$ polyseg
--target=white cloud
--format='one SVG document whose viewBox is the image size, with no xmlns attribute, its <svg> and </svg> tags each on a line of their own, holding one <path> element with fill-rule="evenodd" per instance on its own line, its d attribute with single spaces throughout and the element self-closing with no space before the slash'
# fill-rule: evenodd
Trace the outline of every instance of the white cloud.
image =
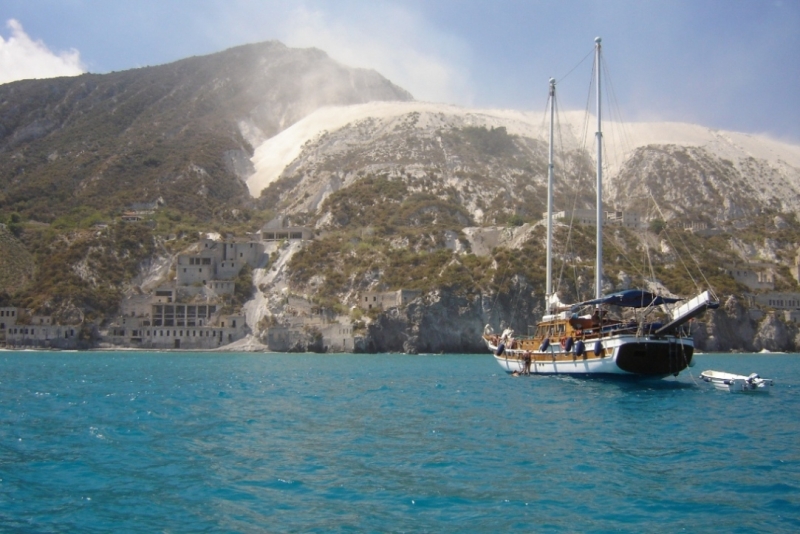
<svg viewBox="0 0 800 534">
<path fill-rule="evenodd" d="M 23 79 L 42 78 L 48 78 L 60 76 L 72 76 L 80 74 L 86 70 L 80 59 L 79 51 L 73 49 L 69 51 L 56 53 L 51 51 L 42 41 L 35 41 L 26 34 L 21 24 L 17 20 L 9 19 L 6 24 L 12 35 L 6 40 L 0 34 L 0 84 Z"/>
<path fill-rule="evenodd" d="M 457 103 L 468 105 L 472 103 L 472 93 L 463 58 L 468 56 L 466 44 L 451 35 L 444 34 L 417 14 L 396 4 L 378 2 L 361 5 L 358 10 L 347 9 L 337 15 L 328 9 L 322 10 L 303 6 L 292 10 L 282 30 L 283 38 L 290 47 L 316 47 L 323 50 L 336 60 L 349 66 L 374 69 L 398 85 L 411 92 L 417 100 Z"/>
</svg>

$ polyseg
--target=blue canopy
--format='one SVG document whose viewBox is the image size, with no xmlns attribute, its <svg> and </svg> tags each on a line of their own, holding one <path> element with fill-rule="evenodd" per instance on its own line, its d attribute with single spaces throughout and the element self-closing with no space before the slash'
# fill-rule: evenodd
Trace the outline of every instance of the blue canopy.
<svg viewBox="0 0 800 534">
<path fill-rule="evenodd" d="M 678 298 L 666 297 L 654 294 L 650 292 L 642 290 L 628 290 L 606 295 L 598 299 L 581 302 L 575 305 L 575 307 L 590 305 L 606 304 L 626 307 L 639 308 L 677 302 L 684 299 Z"/>
</svg>

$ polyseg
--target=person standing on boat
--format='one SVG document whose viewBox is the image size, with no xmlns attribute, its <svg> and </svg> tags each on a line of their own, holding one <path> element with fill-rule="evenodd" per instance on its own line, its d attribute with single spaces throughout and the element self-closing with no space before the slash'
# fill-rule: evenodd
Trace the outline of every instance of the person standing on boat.
<svg viewBox="0 0 800 534">
<path fill-rule="evenodd" d="M 523 374 L 528 375 L 530 375 L 531 359 L 531 352 L 529 351 L 525 351 L 523 358 L 524 364 L 524 370 Z"/>
<path fill-rule="evenodd" d="M 592 321 L 592 327 L 594 328 L 598 328 L 601 326 L 602 322 L 601 312 L 599 308 L 596 308 L 593 314 L 591 319 Z"/>
</svg>

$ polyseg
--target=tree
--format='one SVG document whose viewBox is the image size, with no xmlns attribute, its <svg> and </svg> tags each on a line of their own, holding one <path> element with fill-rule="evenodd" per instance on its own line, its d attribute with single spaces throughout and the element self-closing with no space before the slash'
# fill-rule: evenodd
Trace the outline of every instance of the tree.
<svg viewBox="0 0 800 534">
<path fill-rule="evenodd" d="M 658 235 L 666 229 L 667 224 L 664 220 L 660 219 L 653 219 L 649 224 L 649 231 L 657 235 Z"/>
<path fill-rule="evenodd" d="M 254 289 L 253 285 L 252 268 L 247 264 L 245 264 L 234 281 L 234 292 L 233 299 L 236 304 L 242 305 L 253 296 Z"/>
</svg>

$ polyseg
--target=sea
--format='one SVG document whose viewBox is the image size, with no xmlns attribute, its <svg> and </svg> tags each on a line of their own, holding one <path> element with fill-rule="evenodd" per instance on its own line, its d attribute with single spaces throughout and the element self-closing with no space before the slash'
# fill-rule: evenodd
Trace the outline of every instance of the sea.
<svg viewBox="0 0 800 534">
<path fill-rule="evenodd" d="M 112 532 L 214 533 L 307 532 L 800 532 L 800 354 L 698 354 L 695 366 L 675 377 L 651 382 L 544 376 L 517 377 L 503 373 L 490 355 L 312 354 L 154 352 L 0 352 L 0 531 L 33 533 Z M 775 379 L 770 393 L 730 393 L 717 390 L 697 377 L 705 368 Z"/>
</svg>

